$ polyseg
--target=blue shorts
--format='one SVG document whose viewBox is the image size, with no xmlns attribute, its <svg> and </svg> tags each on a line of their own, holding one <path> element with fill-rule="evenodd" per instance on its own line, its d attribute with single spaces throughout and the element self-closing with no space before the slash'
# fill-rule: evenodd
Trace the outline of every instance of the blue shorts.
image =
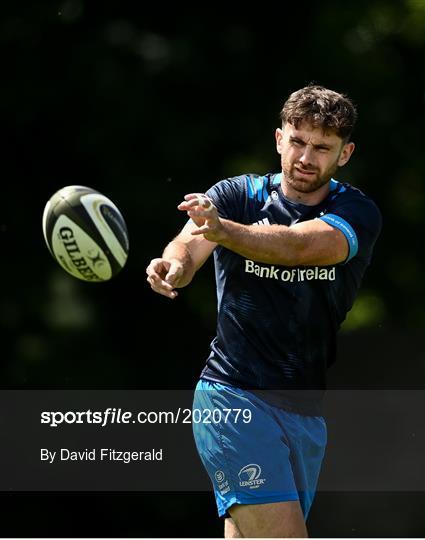
<svg viewBox="0 0 425 540">
<path fill-rule="evenodd" d="M 314 497 L 326 443 L 326 425 L 323 417 L 301 415 L 272 406 L 249 391 L 201 379 L 196 387 L 193 405 L 192 423 L 195 441 L 199 454 L 213 484 L 219 516 L 228 517 L 228 509 L 235 504 L 258 504 L 299 500 L 306 519 Z"/>
</svg>

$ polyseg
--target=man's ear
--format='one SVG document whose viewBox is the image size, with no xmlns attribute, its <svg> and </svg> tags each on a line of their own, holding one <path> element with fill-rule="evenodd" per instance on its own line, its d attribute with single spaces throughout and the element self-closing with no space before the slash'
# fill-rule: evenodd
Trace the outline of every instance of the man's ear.
<svg viewBox="0 0 425 540">
<path fill-rule="evenodd" d="M 275 132 L 276 148 L 277 151 L 280 155 L 281 153 L 281 144 L 283 137 L 283 131 L 281 128 L 277 128 Z"/>
<path fill-rule="evenodd" d="M 338 166 L 342 166 L 346 164 L 349 160 L 355 148 L 355 144 L 352 142 L 348 143 L 344 145 L 338 161 Z"/>
</svg>

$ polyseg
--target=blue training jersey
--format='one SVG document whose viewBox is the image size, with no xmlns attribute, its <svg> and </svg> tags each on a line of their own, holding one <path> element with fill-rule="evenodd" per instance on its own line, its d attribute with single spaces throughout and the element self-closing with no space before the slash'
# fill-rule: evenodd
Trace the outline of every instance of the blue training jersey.
<svg viewBox="0 0 425 540">
<path fill-rule="evenodd" d="M 272 404 L 302 414 L 320 414 L 320 404 L 326 384 L 326 370 L 336 357 L 336 332 L 352 306 L 365 271 L 371 260 L 373 247 L 381 229 L 381 215 L 375 203 L 359 190 L 346 183 L 331 179 L 329 195 L 318 205 L 310 206 L 290 201 L 282 194 L 281 173 L 261 175 L 249 174 L 223 180 L 208 190 L 207 194 L 213 201 L 221 217 L 247 225 L 266 225 L 279 224 L 290 226 L 296 223 L 318 218 L 341 230 L 347 239 L 349 250 L 348 258 L 342 263 L 329 266 L 289 266 L 261 263 L 247 259 L 221 246 L 217 246 L 214 253 L 218 305 L 217 334 L 211 343 L 211 351 L 201 377 L 211 380 L 255 391 Z"/>
</svg>

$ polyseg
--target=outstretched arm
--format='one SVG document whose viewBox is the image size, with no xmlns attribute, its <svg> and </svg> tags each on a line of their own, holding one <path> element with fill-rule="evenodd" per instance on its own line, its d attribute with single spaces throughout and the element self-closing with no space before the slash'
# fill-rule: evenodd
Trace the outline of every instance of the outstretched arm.
<svg viewBox="0 0 425 540">
<path fill-rule="evenodd" d="M 190 283 L 197 270 L 203 265 L 214 249 L 217 244 L 202 237 L 191 234 L 199 228 L 194 222 L 189 221 L 182 230 L 166 247 L 161 258 L 157 258 L 152 260 L 146 270 L 147 276 L 147 280 L 153 290 L 158 293 L 172 299 L 179 295 L 175 289 L 184 287 Z M 204 223 L 205 219 L 199 218 L 196 221 L 200 224 Z"/>
<path fill-rule="evenodd" d="M 198 194 L 190 194 L 185 196 L 185 200 L 177 207 L 182 211 L 186 211 L 192 219 L 203 219 L 204 223 L 190 232 L 194 237 L 201 236 L 211 242 L 215 242 L 249 259 L 259 262 L 289 266 L 308 265 L 327 265 L 336 264 L 345 260 L 350 252 L 347 240 L 343 233 L 322 220 L 318 219 L 309 220 L 288 227 L 283 225 L 246 225 L 227 220 L 219 217 L 216 208 L 212 206 L 205 208 L 198 206 Z"/>
</svg>

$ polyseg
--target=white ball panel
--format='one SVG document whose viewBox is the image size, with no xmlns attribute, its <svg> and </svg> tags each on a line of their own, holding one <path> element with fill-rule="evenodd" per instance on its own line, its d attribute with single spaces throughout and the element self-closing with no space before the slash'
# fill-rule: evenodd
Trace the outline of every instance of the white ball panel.
<svg viewBox="0 0 425 540">
<path fill-rule="evenodd" d="M 64 214 L 58 217 L 54 226 L 52 234 L 52 247 L 54 255 L 63 268 L 72 275 L 77 278 L 87 281 L 104 281 L 109 280 L 112 276 L 112 269 L 107 257 L 101 248 L 91 239 L 89 235 Z"/>
</svg>

